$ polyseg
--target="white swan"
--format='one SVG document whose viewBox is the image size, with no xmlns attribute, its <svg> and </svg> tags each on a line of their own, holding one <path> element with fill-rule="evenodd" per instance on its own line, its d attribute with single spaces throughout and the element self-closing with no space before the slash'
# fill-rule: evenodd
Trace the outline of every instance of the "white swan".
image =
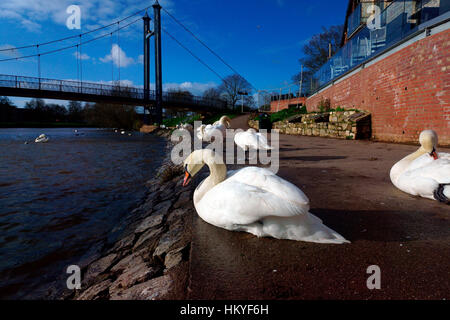
<svg viewBox="0 0 450 320">
<path fill-rule="evenodd" d="M 339 244 L 349 242 L 340 235 L 323 224 L 321 220 L 309 212 L 309 200 L 301 190 L 289 182 L 282 179 L 267 169 L 255 167 L 246 167 L 240 170 L 227 172 L 227 168 L 213 150 L 206 149 L 193 152 L 184 162 L 185 172 L 184 187 L 200 171 L 205 164 L 210 168 L 210 176 L 201 182 L 194 192 L 194 205 L 199 216 L 205 221 L 213 225 L 232 231 L 245 231 L 260 237 L 273 237 L 279 239 Z"/>
<path fill-rule="evenodd" d="M 272 148 L 268 144 L 266 137 L 260 133 L 257 133 L 255 129 L 251 128 L 244 132 L 239 132 L 235 134 L 234 138 L 235 144 L 245 151 L 248 149 L 254 149 L 271 150 Z"/>
<path fill-rule="evenodd" d="M 222 116 L 219 121 L 214 122 L 211 126 L 211 124 L 207 125 L 202 125 L 199 127 L 197 129 L 196 135 L 198 139 L 209 142 L 211 141 L 213 137 L 217 137 L 221 135 L 225 137 L 226 133 L 226 129 L 230 128 L 231 127 L 230 122 L 231 120 L 226 116 Z"/>
<path fill-rule="evenodd" d="M 450 154 L 446 153 L 437 153 L 436 149 L 438 142 L 437 134 L 432 130 L 425 130 L 420 135 L 419 140 L 421 147 L 415 152 L 399 161 L 391 168 L 390 177 L 393 184 L 399 189 L 412 195 L 424 197 L 430 199 L 437 200 L 444 203 L 450 203 Z"/>
<path fill-rule="evenodd" d="M 45 143 L 49 141 L 49 138 L 44 134 L 39 135 L 35 140 L 35 143 Z"/>
<path fill-rule="evenodd" d="M 178 124 L 176 128 L 179 130 L 186 130 L 190 132 L 193 132 L 193 126 L 191 124 L 187 123 L 183 124 L 181 123 L 179 124 Z"/>
</svg>

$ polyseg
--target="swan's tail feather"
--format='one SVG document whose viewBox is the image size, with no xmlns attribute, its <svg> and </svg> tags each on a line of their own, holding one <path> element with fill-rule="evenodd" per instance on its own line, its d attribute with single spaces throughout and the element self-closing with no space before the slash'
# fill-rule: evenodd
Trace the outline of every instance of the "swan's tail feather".
<svg viewBox="0 0 450 320">
<path fill-rule="evenodd" d="M 434 198 L 440 202 L 448 204 L 450 204 L 450 184 L 440 184 L 438 188 L 434 191 Z"/>
<path fill-rule="evenodd" d="M 323 224 L 319 218 L 309 213 L 308 215 L 302 215 L 291 217 L 275 217 L 275 216 L 264 218 L 262 221 L 262 225 L 259 236 L 267 237 L 267 236 L 279 239 L 284 239 L 310 242 L 328 244 L 336 244 L 351 243 L 338 233 Z"/>
<path fill-rule="evenodd" d="M 268 144 L 264 144 L 260 146 L 260 149 L 267 150 L 273 150 L 273 147 L 269 146 Z"/>
</svg>

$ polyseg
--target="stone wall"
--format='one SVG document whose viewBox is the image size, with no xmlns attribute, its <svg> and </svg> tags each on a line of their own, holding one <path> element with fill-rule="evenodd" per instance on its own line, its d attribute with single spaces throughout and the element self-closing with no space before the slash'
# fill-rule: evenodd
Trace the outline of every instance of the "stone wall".
<svg viewBox="0 0 450 320">
<path fill-rule="evenodd" d="M 316 136 L 336 138 L 347 139 L 368 139 L 371 135 L 371 116 L 369 113 L 354 111 L 345 111 L 341 112 L 315 113 L 294 116 L 283 121 L 273 123 L 273 129 L 277 129 L 282 134 Z M 258 122 L 253 120 L 249 120 L 248 125 L 253 128 L 258 129 Z"/>
</svg>

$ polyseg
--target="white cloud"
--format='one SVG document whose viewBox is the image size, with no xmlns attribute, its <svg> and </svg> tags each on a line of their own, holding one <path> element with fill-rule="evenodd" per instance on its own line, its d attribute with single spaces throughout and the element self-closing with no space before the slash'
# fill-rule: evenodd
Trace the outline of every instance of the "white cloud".
<svg viewBox="0 0 450 320">
<path fill-rule="evenodd" d="M 181 83 L 165 83 L 163 86 L 163 90 L 166 91 L 172 89 L 188 90 L 189 91 L 194 95 L 198 95 L 199 96 L 203 94 L 203 92 L 210 88 L 218 86 L 216 85 L 218 84 L 211 82 L 207 83 L 189 82 L 185 82 Z"/>
<path fill-rule="evenodd" d="M 144 54 L 143 56 L 142 54 L 138 56 L 138 62 L 139 64 L 143 64 L 144 62 Z"/>
<path fill-rule="evenodd" d="M 73 54 L 76 59 L 83 60 L 89 60 L 91 57 L 88 55 L 84 53 L 83 52 L 80 56 L 80 53 L 76 51 L 77 52 L 73 52 Z"/>
<path fill-rule="evenodd" d="M 57 24 L 65 26 L 66 21 L 69 16 L 66 12 L 67 7 L 73 4 L 79 5 L 81 9 L 81 17 L 82 29 L 85 29 L 87 25 L 97 24 L 102 25 L 108 24 L 119 19 L 132 14 L 152 4 L 147 0 L 125 0 L 121 1 L 107 0 L 79 0 L 75 2 L 72 0 L 8 0 L 0 1 L 0 18 L 11 19 L 19 22 L 23 27 L 29 31 L 39 32 L 41 25 L 47 21 L 51 21 Z M 164 8 L 169 10 L 173 8 L 174 4 L 173 0 L 160 0 L 159 2 Z"/>
<path fill-rule="evenodd" d="M 125 52 L 116 44 L 113 44 L 111 49 L 111 53 L 103 58 L 99 58 L 101 62 L 106 63 L 113 61 L 114 65 L 118 67 L 120 67 L 119 66 L 124 68 L 130 65 L 135 64 L 135 62 L 133 58 L 127 56 Z"/>
</svg>

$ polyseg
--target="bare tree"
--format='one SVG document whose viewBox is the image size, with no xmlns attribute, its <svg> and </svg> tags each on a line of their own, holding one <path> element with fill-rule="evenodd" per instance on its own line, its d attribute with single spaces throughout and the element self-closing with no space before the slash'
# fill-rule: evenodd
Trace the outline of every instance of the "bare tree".
<svg viewBox="0 0 450 320">
<path fill-rule="evenodd" d="M 235 108 L 237 103 L 241 97 L 241 93 L 246 93 L 249 95 L 246 99 L 250 100 L 252 88 L 250 83 L 239 75 L 235 74 L 229 76 L 225 78 L 221 84 L 218 89 L 222 96 L 227 100 L 228 104 Z"/>
<path fill-rule="evenodd" d="M 300 64 L 304 66 L 303 79 L 305 84 L 304 88 L 308 89 L 308 83 L 315 72 L 323 65 L 327 62 L 329 55 L 329 47 L 331 43 L 331 55 L 333 55 L 339 50 L 343 29 L 343 25 L 336 25 L 328 28 L 322 27 L 322 32 L 317 34 L 313 35 L 309 42 L 303 46 L 302 51 L 304 57 L 299 60 Z M 292 77 L 294 81 L 300 81 L 301 76 L 300 72 Z"/>
<path fill-rule="evenodd" d="M 214 87 L 206 90 L 203 94 L 203 98 L 206 99 L 221 99 L 221 93 L 218 88 Z"/>
</svg>

